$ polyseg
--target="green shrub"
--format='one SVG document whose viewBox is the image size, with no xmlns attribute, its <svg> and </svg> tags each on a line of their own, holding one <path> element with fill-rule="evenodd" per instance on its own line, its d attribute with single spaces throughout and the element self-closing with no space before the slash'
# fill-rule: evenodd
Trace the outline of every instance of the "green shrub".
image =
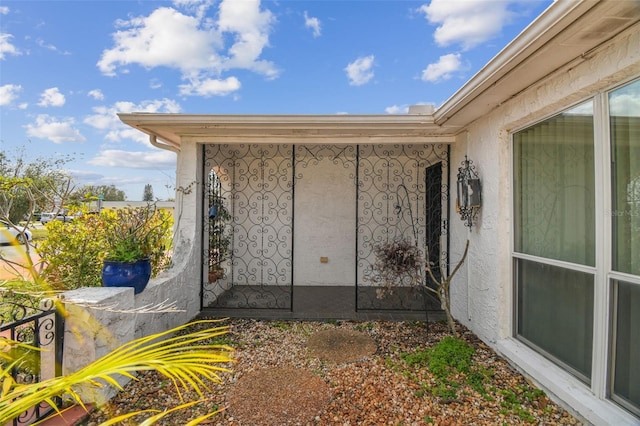
<svg viewBox="0 0 640 426">
<path fill-rule="evenodd" d="M 121 214 L 114 210 L 104 210 L 98 214 L 84 214 L 69 223 L 54 221 L 47 223 L 48 236 L 38 244 L 37 250 L 44 263 L 42 276 L 51 287 L 60 290 L 67 290 L 83 287 L 102 285 L 101 276 L 103 261 L 108 256 L 109 238 L 108 231 L 118 227 L 121 220 Z M 170 259 L 167 248 L 170 246 L 173 223 L 171 213 L 163 210 L 156 210 L 146 225 L 154 229 L 148 233 L 153 237 L 148 239 L 148 244 L 155 248 L 150 255 L 153 278 L 169 265 Z"/>
<path fill-rule="evenodd" d="M 55 220 L 47 223 L 46 227 L 48 231 L 47 237 L 37 245 L 37 250 L 45 265 L 41 275 L 52 288 L 59 290 L 68 290 L 83 287 L 101 286 L 101 275 L 102 265 L 105 255 L 105 245 L 104 220 L 102 215 L 85 215 L 69 223 Z"/>
</svg>

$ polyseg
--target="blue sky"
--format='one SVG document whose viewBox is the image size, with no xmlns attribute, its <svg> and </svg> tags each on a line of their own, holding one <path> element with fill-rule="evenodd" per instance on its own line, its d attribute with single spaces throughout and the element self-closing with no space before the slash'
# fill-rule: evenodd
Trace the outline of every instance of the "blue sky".
<svg viewBox="0 0 640 426">
<path fill-rule="evenodd" d="M 174 196 L 175 154 L 152 147 L 146 136 L 122 124 L 115 115 L 119 112 L 152 112 L 230 114 L 403 114 L 410 105 L 429 103 L 438 107 L 551 4 L 552 0 L 418 0 L 324 0 L 308 1 L 210 0 L 8 1 L 0 0 L 0 148 L 11 156 L 23 146 L 31 159 L 69 154 L 75 159 L 66 166 L 78 185 L 114 185 L 125 192 L 129 201 L 141 200 L 145 184 L 151 184 L 156 198 L 165 199 Z"/>
</svg>

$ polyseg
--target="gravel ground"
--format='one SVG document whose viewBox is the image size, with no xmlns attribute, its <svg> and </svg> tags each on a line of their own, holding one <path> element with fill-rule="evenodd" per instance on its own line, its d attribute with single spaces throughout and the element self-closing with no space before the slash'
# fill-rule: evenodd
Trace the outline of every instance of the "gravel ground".
<svg viewBox="0 0 640 426">
<path fill-rule="evenodd" d="M 212 384 L 206 400 L 190 408 L 168 416 L 158 424 L 175 426 L 187 424 L 189 420 L 218 409 L 224 411 L 200 424 L 221 425 L 429 425 L 515 425 L 520 424 L 575 425 L 582 423 L 554 403 L 471 333 L 459 325 L 463 339 L 475 349 L 472 364 L 467 373 L 455 372 L 443 379 L 436 376 L 424 365 L 410 365 L 411 354 L 433 346 L 449 334 L 444 323 L 392 322 L 377 321 L 367 322 L 306 322 L 239 320 L 229 320 L 231 332 L 224 340 L 235 348 L 233 372 L 222 376 L 224 384 Z M 93 426 L 116 415 L 136 410 L 168 408 L 179 404 L 180 400 L 171 382 L 155 373 L 146 373 L 131 383 L 100 411 L 94 411 L 82 425 Z M 186 401 L 197 400 L 195 393 L 182 391 Z M 140 424 L 140 418 L 128 424 Z"/>
</svg>

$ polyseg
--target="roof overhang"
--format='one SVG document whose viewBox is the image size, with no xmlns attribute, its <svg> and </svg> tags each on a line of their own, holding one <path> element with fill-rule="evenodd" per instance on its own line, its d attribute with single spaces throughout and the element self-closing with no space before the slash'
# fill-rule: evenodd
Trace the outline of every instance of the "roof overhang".
<svg viewBox="0 0 640 426">
<path fill-rule="evenodd" d="M 155 142 L 156 146 L 179 152 L 182 141 L 191 140 L 201 143 L 378 143 L 384 144 L 429 143 L 452 143 L 455 139 L 453 135 L 447 133 L 442 127 L 435 125 L 431 115 L 414 114 L 400 115 L 214 115 L 161 114 L 148 113 L 117 114 L 123 122 L 151 136 L 153 144 L 153 138 L 161 140 L 164 146 Z"/>
<path fill-rule="evenodd" d="M 640 20 L 640 2 L 624 0 L 581 0 L 579 1 L 556 1 L 452 96 L 435 112 L 434 117 L 436 124 L 444 126 L 453 132 L 459 131 L 477 119 L 493 110 L 554 72 L 589 58 L 589 54 L 607 41 L 637 25 Z"/>
</svg>

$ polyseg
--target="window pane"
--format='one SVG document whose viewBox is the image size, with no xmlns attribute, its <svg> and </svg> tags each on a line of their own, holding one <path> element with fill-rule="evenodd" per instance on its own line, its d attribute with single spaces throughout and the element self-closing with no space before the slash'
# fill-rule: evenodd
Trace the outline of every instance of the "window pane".
<svg viewBox="0 0 640 426">
<path fill-rule="evenodd" d="M 611 93 L 609 99 L 613 167 L 612 174 L 613 187 L 612 191 L 613 199 L 612 211 L 613 235 L 613 266 L 615 270 L 633 274 L 640 275 L 640 80 Z"/>
<path fill-rule="evenodd" d="M 514 139 L 514 166 L 515 238 L 515 248 L 518 252 L 591 266 L 595 266 L 595 232 L 594 157 L 593 151 L 594 139 L 592 102 L 589 102 L 515 134 Z"/>
<path fill-rule="evenodd" d="M 593 275 L 521 259 L 516 259 L 518 305 L 517 306 L 517 332 L 520 337 L 573 369 L 581 379 L 587 381 L 591 376 L 593 320 Z"/>
<path fill-rule="evenodd" d="M 638 414 L 640 411 L 640 286 L 623 282 L 617 282 L 617 315 L 615 329 L 615 359 L 613 391 L 615 396 L 621 397 L 623 402 Z"/>
</svg>

